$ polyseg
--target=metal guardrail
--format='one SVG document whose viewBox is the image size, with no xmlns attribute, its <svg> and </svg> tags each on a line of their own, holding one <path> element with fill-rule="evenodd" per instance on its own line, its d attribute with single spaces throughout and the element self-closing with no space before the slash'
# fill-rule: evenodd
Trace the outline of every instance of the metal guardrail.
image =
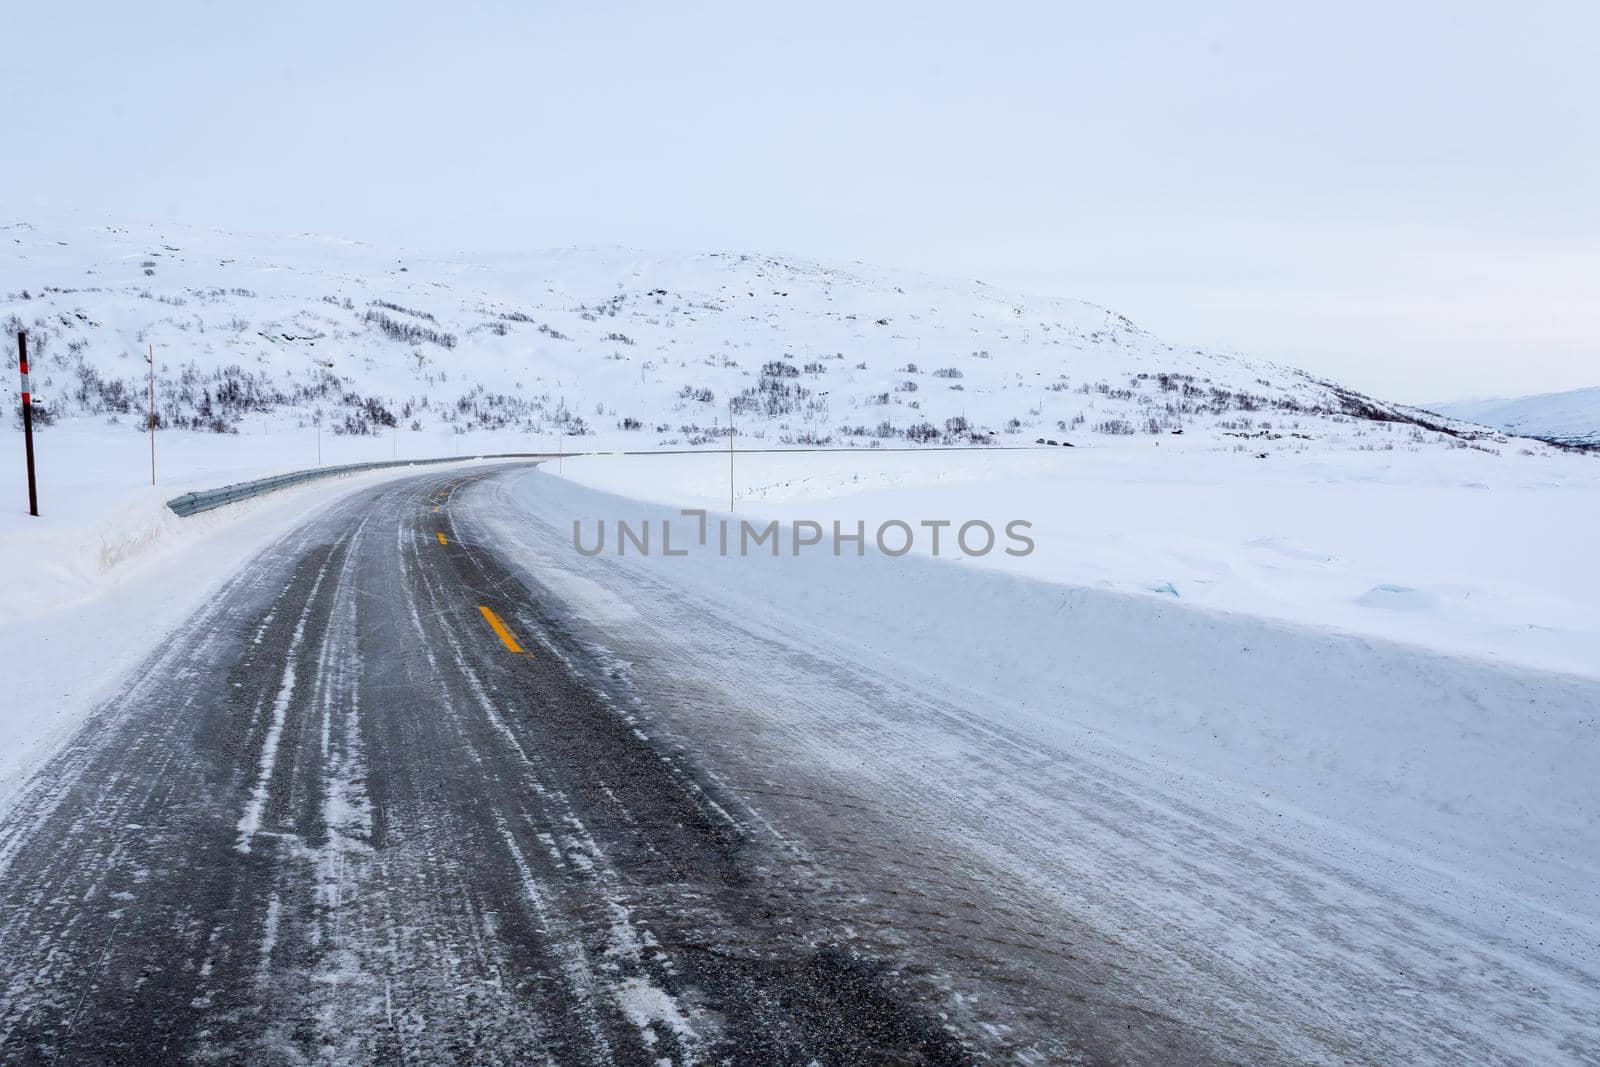
<svg viewBox="0 0 1600 1067">
<path fill-rule="evenodd" d="M 181 518 L 297 484 L 322 478 L 355 473 L 376 469 L 416 466 L 468 461 L 480 459 L 554 458 L 553 454 L 530 453 L 526 454 L 493 454 L 423 459 L 385 461 L 351 464 L 296 471 L 266 478 L 183 494 L 168 501 L 168 507 Z"/>
<path fill-rule="evenodd" d="M 723 454 L 715 449 L 658 449 L 648 450 L 590 451 L 554 453 L 511 453 L 370 462 L 304 470 L 212 489 L 187 493 L 168 501 L 168 507 L 181 518 L 306 481 L 375 469 L 426 465 L 487 459 L 551 459 L 601 455 L 648 455 Z M 849 448 L 833 446 L 740 449 L 738 454 L 775 454 L 807 452 L 857 452 L 996 451 L 1052 450 L 1049 446 L 1031 445 L 1009 446 L 925 445 L 878 448 Z"/>
</svg>

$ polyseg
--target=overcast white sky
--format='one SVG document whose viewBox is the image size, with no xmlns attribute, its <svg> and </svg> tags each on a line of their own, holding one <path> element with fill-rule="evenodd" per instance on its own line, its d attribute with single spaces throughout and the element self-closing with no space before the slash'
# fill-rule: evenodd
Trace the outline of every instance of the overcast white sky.
<svg viewBox="0 0 1600 1067">
<path fill-rule="evenodd" d="M 1173 341 L 1220 345 L 1303 366 L 1380 395 L 1415 401 L 1600 385 L 1600 5 L 1593 0 L 1423 3 L 946 3 L 644 4 L 55 2 L 7 5 L 0 79 L 7 157 L 0 165 L 0 216 L 72 209 L 129 221 L 179 221 L 271 232 L 319 232 L 443 253 L 611 243 L 669 250 L 754 249 L 910 267 L 1106 303 Z"/>
</svg>

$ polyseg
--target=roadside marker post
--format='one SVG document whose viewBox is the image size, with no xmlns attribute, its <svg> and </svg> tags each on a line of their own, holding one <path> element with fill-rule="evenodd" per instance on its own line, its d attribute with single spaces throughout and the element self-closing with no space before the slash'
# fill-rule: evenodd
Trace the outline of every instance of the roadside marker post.
<svg viewBox="0 0 1600 1067">
<path fill-rule="evenodd" d="M 24 434 L 29 503 L 29 513 L 35 518 L 38 514 L 33 438 L 33 424 L 29 369 L 26 340 L 26 331 L 19 331 L 17 335 L 21 384 L 21 405 Z"/>
</svg>

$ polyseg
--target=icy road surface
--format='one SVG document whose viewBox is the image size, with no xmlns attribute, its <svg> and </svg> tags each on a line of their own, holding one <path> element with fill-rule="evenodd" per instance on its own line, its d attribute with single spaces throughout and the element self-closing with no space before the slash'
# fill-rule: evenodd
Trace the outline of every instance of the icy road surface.
<svg viewBox="0 0 1600 1067">
<path fill-rule="evenodd" d="M 581 557 L 572 547 L 572 521 L 673 515 L 525 469 L 421 476 L 355 492 L 262 555 L 153 657 L 29 785 L 0 824 L 0 1060 L 22 1062 L 911 1062 L 1032 1061 L 1588 1062 L 1600 1056 L 1593 761 L 1597 682 L 1475 662 L 918 559 Z"/>
</svg>

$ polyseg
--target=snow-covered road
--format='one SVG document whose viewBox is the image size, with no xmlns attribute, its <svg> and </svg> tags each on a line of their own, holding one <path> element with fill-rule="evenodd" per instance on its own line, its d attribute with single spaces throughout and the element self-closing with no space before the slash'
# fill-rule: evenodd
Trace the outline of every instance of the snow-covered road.
<svg viewBox="0 0 1600 1067">
<path fill-rule="evenodd" d="M 906 555 L 660 555 L 660 521 L 692 528 L 679 514 L 523 468 L 434 473 L 353 491 L 260 556 L 155 654 L 21 793 L 0 824 L 0 1059 L 675 1062 L 1023 1061 L 1584 1062 L 1600 1057 L 1600 915 L 1593 759 L 1600 683 Z M 656 554 L 579 553 L 572 525 L 653 521 Z"/>
<path fill-rule="evenodd" d="M 911 955 L 1008 1047 L 1059 1055 L 1043 1034 L 1130 1059 L 1167 1058 L 1177 1046 L 1226 1059 L 1580 1062 L 1600 1054 L 1600 835 L 1596 831 L 1595 733 L 1600 683 L 1118 593 L 1048 584 L 950 561 L 810 552 L 724 557 L 711 545 L 670 559 L 660 554 L 660 522 L 675 520 L 677 545 L 695 520 L 533 471 L 479 486 L 471 514 L 494 544 L 519 546 L 510 560 L 612 673 L 658 734 L 668 736 L 784 839 L 805 843 L 820 872 L 818 900 L 876 951 Z M 572 546 L 575 519 L 589 548 L 598 518 L 655 524 L 655 555 L 583 555 Z"/>
</svg>

